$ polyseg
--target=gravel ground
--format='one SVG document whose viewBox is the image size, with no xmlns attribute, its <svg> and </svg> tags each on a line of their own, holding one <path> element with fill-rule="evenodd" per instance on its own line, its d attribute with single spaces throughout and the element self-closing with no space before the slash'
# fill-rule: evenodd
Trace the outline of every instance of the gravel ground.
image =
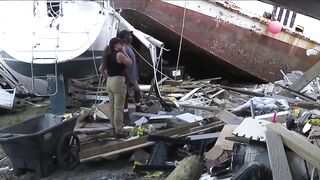
<svg viewBox="0 0 320 180">
<path fill-rule="evenodd" d="M 144 178 L 143 176 L 139 176 L 135 173 L 132 173 L 133 163 L 128 161 L 130 154 L 126 154 L 116 159 L 99 161 L 100 162 L 95 162 L 81 163 L 76 169 L 69 171 L 58 169 L 52 173 L 49 177 L 45 178 L 41 178 L 44 180 L 136 180 L 145 179 L 147 180 L 151 178 Z M 42 107 L 38 108 L 30 106 L 24 106 L 22 110 L 17 111 L 0 111 L 0 128 L 4 128 L 21 122 L 30 118 L 38 115 L 43 113 L 50 112 L 50 108 L 46 107 L 47 108 Z M 29 173 L 22 175 L 18 177 L 11 172 L 0 175 L 0 180 L 31 180 L 40 179 L 35 173 Z M 6 156 L 0 147 L 0 169 L 7 166 L 12 167 L 10 160 L 6 159 L 2 161 L 1 160 Z M 152 180 L 160 180 L 165 178 L 152 178 Z"/>
<path fill-rule="evenodd" d="M 133 167 L 132 163 L 129 162 L 127 158 L 118 158 L 118 159 L 103 161 L 98 162 L 84 163 L 78 166 L 75 170 L 71 171 L 61 171 L 61 170 L 54 173 L 54 174 L 47 178 L 44 179 L 47 180 L 84 180 L 88 179 L 105 180 L 110 180 L 108 179 L 117 180 L 131 180 L 142 179 L 138 177 L 132 172 L 132 167 Z"/>
<path fill-rule="evenodd" d="M 139 176 L 132 171 L 133 163 L 128 161 L 128 156 L 124 156 L 116 159 L 110 160 L 106 160 L 95 162 L 81 163 L 78 167 L 73 170 L 67 171 L 60 169 L 55 170 L 49 177 L 44 178 L 40 178 L 35 174 L 30 172 L 26 174 L 22 175 L 18 177 L 10 173 L 0 176 L 0 179 L 9 180 L 34 180 L 38 179 L 45 180 L 152 180 L 161 180 L 165 177 L 153 178 L 144 178 L 143 176 Z M 5 164 L 10 165 L 9 159 Z M 5 167 L 3 162 L 0 167 Z"/>
</svg>

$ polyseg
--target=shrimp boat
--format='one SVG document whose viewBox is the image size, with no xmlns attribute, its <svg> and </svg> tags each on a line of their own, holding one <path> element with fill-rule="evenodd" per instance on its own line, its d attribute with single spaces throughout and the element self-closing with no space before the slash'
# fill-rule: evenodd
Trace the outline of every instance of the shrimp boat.
<svg viewBox="0 0 320 180">
<path fill-rule="evenodd" d="M 155 63 L 157 55 L 157 47 L 163 47 L 163 43 L 137 30 L 132 26 L 115 11 L 107 0 L 91 1 L 61 0 L 52 0 L 42 1 L 35 0 L 33 1 L 0 1 L 0 32 L 1 52 L 0 65 L 8 70 L 29 92 L 39 96 L 50 96 L 51 104 L 54 113 L 63 113 L 65 109 L 67 89 L 67 78 L 85 77 L 87 75 L 98 74 L 98 68 L 101 63 L 102 53 L 110 39 L 116 36 L 118 30 L 125 29 L 129 29 L 143 45 L 150 49 L 152 59 Z"/>
<path fill-rule="evenodd" d="M 319 60 L 315 57 L 310 57 L 306 55 L 306 50 L 319 45 L 320 40 L 317 33 L 314 28 L 320 26 L 320 21 L 289 10 L 272 5 L 257 1 L 250 1 L 254 6 L 248 6 L 249 4 L 241 5 L 242 1 L 189 0 L 176 1 L 172 0 L 114 0 L 115 8 L 123 10 L 121 14 L 128 21 L 137 28 L 157 38 L 164 40 L 165 43 L 171 45 L 175 48 L 181 46 L 178 39 L 183 38 L 182 47 L 188 49 L 181 55 L 185 54 L 183 59 L 191 72 L 198 68 L 198 73 L 204 70 L 211 71 L 221 71 L 222 67 L 229 73 L 244 74 L 266 81 L 274 81 L 282 78 L 281 70 L 285 72 L 290 72 L 294 70 L 300 70 L 305 71 L 314 65 Z M 278 20 L 282 25 L 282 30 L 276 34 L 274 34 L 268 31 L 268 24 L 273 20 Z M 198 57 L 202 54 L 206 54 L 204 57 Z M 192 56 L 188 54 L 196 54 L 196 56 Z M 191 60 L 187 57 L 194 57 Z"/>
</svg>

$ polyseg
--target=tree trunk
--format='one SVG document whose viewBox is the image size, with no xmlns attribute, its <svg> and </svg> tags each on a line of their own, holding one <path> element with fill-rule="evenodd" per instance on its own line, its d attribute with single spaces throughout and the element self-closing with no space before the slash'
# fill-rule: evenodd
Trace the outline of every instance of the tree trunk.
<svg viewBox="0 0 320 180">
<path fill-rule="evenodd" d="M 192 156 L 191 156 L 184 158 L 171 174 L 165 179 L 167 180 L 199 180 L 199 179 L 203 172 L 203 164 L 201 161 L 199 156 L 194 155 Z"/>
</svg>

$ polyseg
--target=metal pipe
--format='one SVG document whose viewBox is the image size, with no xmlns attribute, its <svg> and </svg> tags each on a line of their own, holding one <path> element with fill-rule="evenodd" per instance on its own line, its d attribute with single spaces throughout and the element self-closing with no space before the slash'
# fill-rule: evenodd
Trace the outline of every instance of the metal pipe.
<svg viewBox="0 0 320 180">
<path fill-rule="evenodd" d="M 160 48 L 164 47 L 164 43 L 161 41 L 145 33 L 140 31 L 141 33 L 142 34 L 143 34 L 146 39 L 152 44 L 157 47 Z"/>
<path fill-rule="evenodd" d="M 290 85 L 293 84 L 290 80 L 282 70 L 280 70 L 280 71 L 286 80 L 288 81 Z"/>
<path fill-rule="evenodd" d="M 254 109 L 253 104 L 253 100 L 250 100 L 250 105 L 251 115 L 252 119 L 255 119 Z"/>
<path fill-rule="evenodd" d="M 147 48 L 151 48 L 151 44 L 144 36 L 144 34 L 138 30 L 137 30 L 123 18 L 120 14 L 115 11 L 114 10 L 113 14 L 118 20 L 119 18 L 120 23 L 126 28 L 131 31 L 133 31 L 133 35 L 138 38 L 141 43 Z"/>
</svg>

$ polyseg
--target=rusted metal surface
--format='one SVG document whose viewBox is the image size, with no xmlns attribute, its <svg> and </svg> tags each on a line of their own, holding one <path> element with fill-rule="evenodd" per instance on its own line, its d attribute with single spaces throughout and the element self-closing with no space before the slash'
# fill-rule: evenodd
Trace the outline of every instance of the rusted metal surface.
<svg viewBox="0 0 320 180">
<path fill-rule="evenodd" d="M 206 15 L 186 9 L 186 14 L 184 34 L 184 39 L 190 42 L 194 45 L 208 52 L 213 56 L 222 60 L 265 81 L 274 81 L 282 78 L 280 69 L 286 72 L 294 70 L 301 70 L 305 71 L 318 61 L 314 57 L 307 57 L 305 53 L 305 49 L 297 46 L 293 45 L 297 37 L 291 36 L 293 43 L 287 42 L 272 38 L 263 34 L 254 32 L 235 25 L 230 23 L 224 22 Z M 157 37 L 161 36 L 161 32 L 155 27 L 161 26 L 170 31 L 180 34 L 181 30 L 183 15 L 183 8 L 158 0 L 115 0 L 115 8 L 130 9 L 126 12 L 130 22 L 138 28 L 142 28 L 149 29 L 148 33 Z"/>
</svg>

